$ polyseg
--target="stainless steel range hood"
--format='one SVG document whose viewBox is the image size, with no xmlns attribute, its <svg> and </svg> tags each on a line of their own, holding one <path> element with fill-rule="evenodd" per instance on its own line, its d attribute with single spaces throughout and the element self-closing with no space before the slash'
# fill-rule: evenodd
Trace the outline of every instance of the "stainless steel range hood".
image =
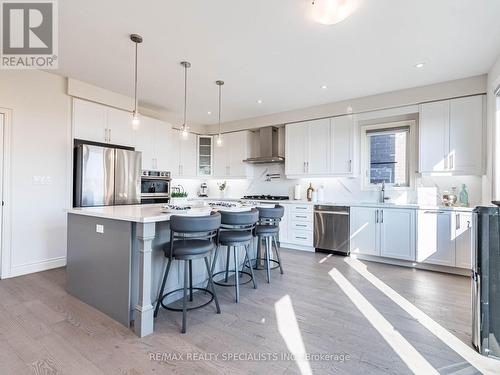
<svg viewBox="0 0 500 375">
<path fill-rule="evenodd" d="M 244 162 L 256 164 L 275 163 L 284 163 L 284 157 L 279 154 L 279 144 L 280 146 L 279 137 L 279 128 L 270 126 L 272 127 L 266 127 L 259 129 L 258 133 L 260 150 L 257 157 L 253 157 L 243 160 Z"/>
</svg>

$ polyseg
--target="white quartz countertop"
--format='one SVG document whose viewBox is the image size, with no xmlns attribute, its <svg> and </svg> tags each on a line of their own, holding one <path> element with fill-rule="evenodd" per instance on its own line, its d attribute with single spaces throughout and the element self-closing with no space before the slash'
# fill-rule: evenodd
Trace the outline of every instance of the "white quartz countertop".
<svg viewBox="0 0 500 375">
<path fill-rule="evenodd" d="M 295 200 L 290 199 L 286 200 L 278 200 L 274 201 L 270 200 L 253 200 L 251 201 L 282 204 L 293 204 L 316 205 L 348 206 L 351 207 L 363 207 L 386 208 L 415 209 L 445 211 L 454 211 L 471 212 L 475 207 L 446 206 L 430 205 L 407 203 L 390 203 L 392 202 L 384 203 L 371 202 L 353 201 L 336 201 L 312 202 L 305 200 Z M 225 201 L 239 201 L 243 199 L 235 198 L 213 198 L 209 197 L 207 198 L 196 198 L 192 200 Z"/>
<path fill-rule="evenodd" d="M 212 209 L 209 206 L 205 207 L 193 208 L 187 211 L 180 211 L 173 213 L 168 213 L 162 212 L 163 208 L 163 204 L 143 204 L 141 205 L 126 205 L 116 206 L 94 207 L 73 208 L 66 210 L 68 213 L 88 216 L 102 218 L 135 222 L 144 223 L 148 223 L 164 221 L 168 221 L 172 215 L 191 215 L 195 216 L 208 215 Z"/>
</svg>

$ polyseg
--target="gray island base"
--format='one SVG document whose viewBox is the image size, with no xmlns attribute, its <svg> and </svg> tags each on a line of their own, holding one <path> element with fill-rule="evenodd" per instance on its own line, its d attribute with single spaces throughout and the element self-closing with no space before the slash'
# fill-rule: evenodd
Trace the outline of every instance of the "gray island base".
<svg viewBox="0 0 500 375">
<path fill-rule="evenodd" d="M 161 212 L 161 205 L 136 205 L 88 208 L 76 208 L 68 210 L 67 292 L 99 310 L 128 327 L 133 323 L 134 332 L 141 337 L 147 336 L 153 332 L 153 313 L 166 261 L 163 249 L 170 239 L 169 215 Z M 165 290 L 167 292 L 181 287 L 184 274 L 178 262 L 173 262 Z M 193 261 L 193 286 L 205 287 L 208 278 L 203 260 Z M 174 293 L 167 298 L 167 304 L 181 298 L 181 293 Z M 224 270 L 226 258 L 221 256 L 216 270 Z"/>
</svg>

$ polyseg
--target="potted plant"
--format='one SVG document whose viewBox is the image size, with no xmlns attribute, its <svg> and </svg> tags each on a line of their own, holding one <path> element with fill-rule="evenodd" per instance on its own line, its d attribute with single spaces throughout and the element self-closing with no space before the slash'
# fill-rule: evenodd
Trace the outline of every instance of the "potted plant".
<svg viewBox="0 0 500 375">
<path fill-rule="evenodd" d="M 178 205 L 187 204 L 188 198 L 188 193 L 186 192 L 172 192 L 171 195 L 170 203 L 173 204 Z"/>
<path fill-rule="evenodd" d="M 225 197 L 225 193 L 227 188 L 227 182 L 225 181 L 223 182 L 217 183 L 220 192 L 221 198 L 223 198 Z"/>
</svg>

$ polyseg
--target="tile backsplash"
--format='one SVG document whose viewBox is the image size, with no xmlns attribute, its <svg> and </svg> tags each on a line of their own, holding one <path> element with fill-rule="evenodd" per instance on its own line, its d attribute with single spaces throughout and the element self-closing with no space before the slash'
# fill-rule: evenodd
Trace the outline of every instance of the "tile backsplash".
<svg viewBox="0 0 500 375">
<path fill-rule="evenodd" d="M 293 189 L 296 184 L 301 185 L 301 197 L 305 200 L 307 188 L 311 182 L 314 188 L 324 187 L 325 200 L 335 202 L 349 202 L 353 201 L 376 202 L 380 192 L 363 190 L 360 178 L 332 177 L 324 178 L 286 179 L 284 172 L 284 165 L 276 164 L 255 166 L 255 171 L 253 179 L 194 179 L 188 180 L 174 179 L 172 186 L 181 185 L 188 193 L 190 197 L 197 197 L 201 182 L 208 182 L 209 196 L 215 198 L 222 196 L 218 188 L 217 182 L 227 181 L 227 188 L 224 198 L 240 198 L 245 195 L 264 194 L 293 196 Z M 435 195 L 436 203 L 443 191 L 450 190 L 454 185 L 460 192 L 461 185 L 466 184 L 468 189 L 470 205 L 480 204 L 482 199 L 482 179 L 478 176 L 424 176 L 416 178 L 416 189 L 400 191 L 388 190 L 385 195 L 390 197 L 390 201 L 398 203 L 421 203 L 417 199 L 432 199 L 432 194 Z M 266 181 L 266 174 L 281 174 L 281 178 Z"/>
</svg>

